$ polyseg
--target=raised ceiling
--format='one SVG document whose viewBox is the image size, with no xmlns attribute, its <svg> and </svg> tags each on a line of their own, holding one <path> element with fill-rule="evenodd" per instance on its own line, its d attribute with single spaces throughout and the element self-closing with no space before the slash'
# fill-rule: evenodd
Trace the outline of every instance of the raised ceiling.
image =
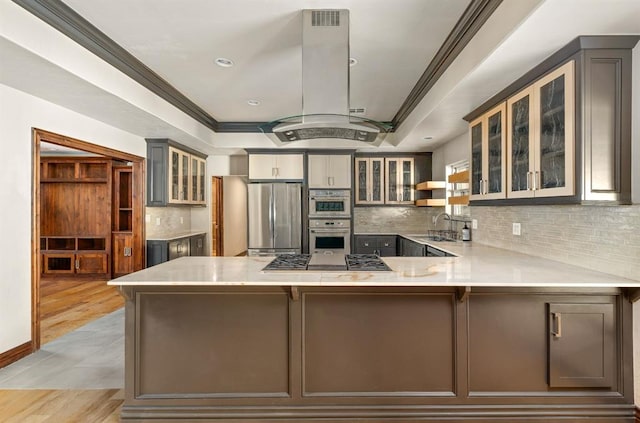
<svg viewBox="0 0 640 423">
<path fill-rule="evenodd" d="M 65 4 L 162 78 L 216 122 L 262 122 L 302 112 L 301 8 L 350 9 L 350 53 L 359 63 L 350 69 L 350 107 L 365 108 L 367 118 L 385 121 L 394 120 L 435 55 L 467 9 L 492 0 L 307 0 L 303 3 L 298 0 L 109 0 L 64 0 Z M 500 3 L 484 25 L 437 80 L 432 81 L 424 97 L 414 101 L 415 109 L 405 115 L 393 136 L 380 149 L 428 151 L 465 132 L 466 124 L 461 118 L 578 35 L 640 34 L 640 0 L 507 0 Z M 149 107 L 141 107 L 121 92 L 109 90 L 99 77 L 88 78 L 39 52 L 9 38 L 0 39 L 0 54 L 7 63 L 23 63 L 0 68 L 0 82 L 44 98 L 143 137 L 167 136 L 209 153 L 231 148 L 275 146 L 264 135 L 188 130 Z M 234 60 L 235 66 L 225 69 L 214 64 L 217 56 Z M 18 4 L 54 4 L 44 0 L 13 0 Z M 337 141 L 317 146 L 365 147 Z M 249 106 L 247 100 L 259 100 L 260 106 Z M 48 85 L 37 75 L 49 74 Z"/>
</svg>

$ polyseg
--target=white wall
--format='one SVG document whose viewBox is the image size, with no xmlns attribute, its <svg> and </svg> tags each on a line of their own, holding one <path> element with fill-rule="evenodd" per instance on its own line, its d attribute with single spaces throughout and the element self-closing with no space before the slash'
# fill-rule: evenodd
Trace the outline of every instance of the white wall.
<svg viewBox="0 0 640 423">
<path fill-rule="evenodd" d="M 0 247 L 0 354 L 29 341 L 31 337 L 31 228 L 32 200 L 31 196 L 32 176 L 32 128 L 38 128 L 144 157 L 146 153 L 145 139 L 125 132 L 4 85 L 0 85 L 0 146 L 2 153 L 0 157 L 0 198 L 4 198 L 0 222 L 0 231 L 3 241 Z"/>
<path fill-rule="evenodd" d="M 462 160 L 469 159 L 469 151 L 470 153 L 468 133 L 466 132 L 446 143 L 433 152 L 432 161 L 432 176 L 433 180 L 445 180 L 446 176 L 446 172 L 445 169 L 446 165 L 457 162 Z"/>
</svg>

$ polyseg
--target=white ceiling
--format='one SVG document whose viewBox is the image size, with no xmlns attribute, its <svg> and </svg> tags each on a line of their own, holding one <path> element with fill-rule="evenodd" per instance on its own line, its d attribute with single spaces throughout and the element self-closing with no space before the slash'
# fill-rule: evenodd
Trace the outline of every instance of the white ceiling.
<svg viewBox="0 0 640 423">
<path fill-rule="evenodd" d="M 350 86 L 351 107 L 366 107 L 368 118 L 386 121 L 391 120 L 468 4 L 470 0 L 305 0 L 181 0 L 64 0 L 69 6 L 127 50 L 220 122 L 265 121 L 301 113 L 301 8 L 342 8 L 350 10 L 350 55 L 358 59 L 358 64 L 351 68 Z M 578 35 L 617 34 L 640 34 L 640 0 L 504 0 L 494 14 L 382 149 L 409 151 L 429 151 L 466 131 L 464 116 Z M 144 137 L 168 136 L 209 153 L 220 150 L 247 147 L 274 147 L 263 134 L 217 134 L 213 137 L 195 137 L 156 116 L 96 87 L 0 37 L 0 57 L 13 65 L 0 68 L 0 82 L 41 97 Z M 233 68 L 220 68 L 213 63 L 216 57 L 226 57 L 236 62 Z M 321 146 L 353 147 L 353 143 L 331 142 Z M 256 108 L 246 104 L 249 99 L 259 100 L 262 104 Z M 50 75 L 46 84 L 38 75 Z"/>
</svg>

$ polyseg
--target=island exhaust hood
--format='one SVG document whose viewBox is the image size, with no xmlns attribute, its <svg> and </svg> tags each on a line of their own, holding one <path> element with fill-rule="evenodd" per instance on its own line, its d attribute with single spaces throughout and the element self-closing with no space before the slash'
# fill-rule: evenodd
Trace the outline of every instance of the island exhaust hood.
<svg viewBox="0 0 640 423">
<path fill-rule="evenodd" d="M 349 105 L 349 11 L 344 9 L 338 10 L 314 10 L 308 9 L 302 11 L 303 24 L 302 49 L 302 90 L 303 114 L 299 116 L 292 116 L 270 122 L 262 127 L 263 132 L 274 134 L 280 141 L 285 143 L 310 139 L 329 138 L 351 140 L 372 143 L 380 141 L 391 126 L 362 117 L 350 116 Z"/>
</svg>

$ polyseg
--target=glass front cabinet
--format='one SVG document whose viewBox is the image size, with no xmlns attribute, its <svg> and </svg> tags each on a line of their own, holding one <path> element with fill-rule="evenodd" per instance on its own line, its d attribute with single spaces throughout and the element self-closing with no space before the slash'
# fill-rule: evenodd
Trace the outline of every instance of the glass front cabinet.
<svg viewBox="0 0 640 423">
<path fill-rule="evenodd" d="M 380 157 L 373 157 L 369 158 L 355 158 L 355 171 L 356 175 L 355 186 L 356 193 L 355 200 L 355 204 L 384 204 L 384 158 Z"/>
<path fill-rule="evenodd" d="M 385 186 L 385 204 L 413 204 L 414 200 L 414 158 L 385 158 L 386 179 Z"/>
<path fill-rule="evenodd" d="M 206 161 L 203 159 L 172 147 L 169 147 L 169 166 L 168 171 L 169 193 L 169 203 L 184 204 L 205 204 L 205 193 Z"/>
<path fill-rule="evenodd" d="M 514 198 L 561 196 L 570 196 L 575 194 L 574 174 L 574 62 L 570 61 L 512 97 L 507 100 L 507 145 L 509 161 L 507 176 L 508 198 Z"/>
<path fill-rule="evenodd" d="M 471 187 L 470 200 L 502 199 L 506 197 L 505 180 L 506 169 L 505 162 L 506 140 L 504 129 L 506 118 L 505 103 L 502 103 L 470 123 L 471 153 L 471 165 L 470 179 Z"/>
</svg>

